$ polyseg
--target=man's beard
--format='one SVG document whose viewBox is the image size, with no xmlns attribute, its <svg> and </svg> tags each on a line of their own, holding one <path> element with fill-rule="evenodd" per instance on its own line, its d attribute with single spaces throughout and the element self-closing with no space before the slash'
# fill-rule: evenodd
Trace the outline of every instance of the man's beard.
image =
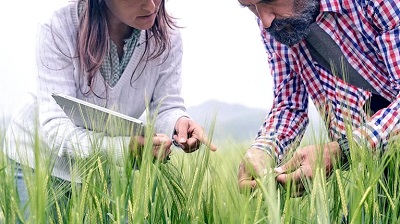
<svg viewBox="0 0 400 224">
<path fill-rule="evenodd" d="M 274 19 L 270 27 L 265 29 L 274 39 L 281 43 L 290 47 L 298 43 L 302 40 L 308 35 L 309 31 L 309 25 L 315 21 L 315 17 L 319 12 L 319 0 L 314 0 L 312 1 L 307 1 L 306 5 L 304 5 L 302 10 L 298 17 L 294 18 L 280 19 Z"/>
</svg>

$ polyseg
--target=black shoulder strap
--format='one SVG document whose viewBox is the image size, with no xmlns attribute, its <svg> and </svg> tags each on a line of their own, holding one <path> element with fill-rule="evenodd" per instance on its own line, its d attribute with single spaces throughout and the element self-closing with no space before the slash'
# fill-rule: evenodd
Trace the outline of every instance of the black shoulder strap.
<svg viewBox="0 0 400 224">
<path fill-rule="evenodd" d="M 383 97 L 373 88 L 371 84 L 360 75 L 350 64 L 345 58 L 340 48 L 328 34 L 321 28 L 315 23 L 310 24 L 310 34 L 306 38 L 306 44 L 311 54 L 313 59 L 321 65 L 332 73 L 331 68 L 333 66 L 335 72 L 333 74 L 337 76 L 348 83 L 355 86 L 372 92 L 372 96 L 370 100 L 370 108 L 373 112 L 373 113 L 379 110 L 388 106 L 391 103 Z"/>
<path fill-rule="evenodd" d="M 306 44 L 311 54 L 313 59 L 316 61 L 326 69 L 332 72 L 331 70 L 332 66 L 334 70 L 333 74 L 337 76 L 343 80 L 353 85 L 358 87 L 372 92 L 378 94 L 376 90 L 372 87 L 370 83 L 363 78 L 350 64 L 345 58 L 340 48 L 328 34 L 321 28 L 315 23 L 310 24 L 310 34 L 306 38 Z"/>
</svg>

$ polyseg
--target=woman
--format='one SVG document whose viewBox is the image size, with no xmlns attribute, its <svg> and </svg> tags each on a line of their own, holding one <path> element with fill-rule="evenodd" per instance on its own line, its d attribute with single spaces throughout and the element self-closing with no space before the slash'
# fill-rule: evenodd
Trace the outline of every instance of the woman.
<svg viewBox="0 0 400 224">
<path fill-rule="evenodd" d="M 140 117 L 148 105 L 150 116 L 156 116 L 155 123 L 156 133 L 152 139 L 154 156 L 162 160 L 168 156 L 172 142 L 171 138 L 186 152 L 196 151 L 201 143 L 205 143 L 213 150 L 217 150 L 215 146 L 207 141 L 202 128 L 188 117 L 181 94 L 181 60 L 182 54 L 181 37 L 172 19 L 166 11 L 164 0 L 82 0 L 68 5 L 55 12 L 49 21 L 41 25 L 37 55 L 38 77 L 38 94 L 14 118 L 8 129 L 6 139 L 6 147 L 9 158 L 25 166 L 35 168 L 35 154 L 33 141 L 36 131 L 42 144 L 40 149 L 42 154 L 54 161 L 52 175 L 63 180 L 71 181 L 70 164 L 76 158 L 84 158 L 94 153 L 94 148 L 107 153 L 111 152 L 120 157 L 124 155 L 124 148 L 135 145 L 144 146 L 144 136 L 109 136 L 86 129 L 83 125 L 75 125 L 52 98 L 52 93 L 63 93 L 106 108 L 112 109 L 132 117 Z"/>
</svg>

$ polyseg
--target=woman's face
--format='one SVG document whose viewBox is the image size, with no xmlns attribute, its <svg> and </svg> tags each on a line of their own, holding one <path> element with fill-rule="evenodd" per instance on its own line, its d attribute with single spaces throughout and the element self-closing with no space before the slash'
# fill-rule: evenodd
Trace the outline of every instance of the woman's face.
<svg viewBox="0 0 400 224">
<path fill-rule="evenodd" d="M 154 23 L 162 0 L 105 0 L 108 9 L 111 22 L 115 24 L 121 23 L 140 30 L 146 30 L 152 27 Z"/>
</svg>

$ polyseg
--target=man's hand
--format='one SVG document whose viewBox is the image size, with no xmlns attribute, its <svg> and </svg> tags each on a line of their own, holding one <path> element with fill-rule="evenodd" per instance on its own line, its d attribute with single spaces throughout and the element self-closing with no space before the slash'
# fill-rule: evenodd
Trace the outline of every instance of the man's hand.
<svg viewBox="0 0 400 224">
<path fill-rule="evenodd" d="M 182 150 L 188 153 L 196 151 L 200 147 L 201 143 L 207 145 L 212 151 L 216 151 L 217 147 L 209 141 L 202 127 L 192 120 L 186 117 L 180 117 L 176 123 L 175 128 L 176 133 L 173 137 L 175 142 L 182 148 Z"/>
<path fill-rule="evenodd" d="M 273 162 L 273 158 L 267 152 L 257 148 L 251 148 L 247 150 L 247 151 L 242 161 L 239 166 L 238 179 L 239 188 L 241 192 L 245 191 L 247 189 L 254 189 L 257 184 L 255 178 L 264 176 L 268 169 L 272 169 Z"/>
<path fill-rule="evenodd" d="M 332 170 L 334 162 L 335 162 L 341 152 L 339 146 L 337 142 L 331 142 L 322 146 L 312 145 L 302 148 L 301 148 L 296 151 L 291 159 L 280 167 L 274 169 L 277 174 L 280 174 L 276 178 L 278 182 L 285 186 L 285 185 L 290 183 L 294 184 L 295 189 L 292 195 L 296 197 L 303 195 L 305 189 L 303 179 L 308 179 L 312 180 L 313 176 L 313 171 L 316 165 L 320 163 L 322 167 L 325 167 L 325 171 L 327 176 L 329 176 Z"/>
</svg>

